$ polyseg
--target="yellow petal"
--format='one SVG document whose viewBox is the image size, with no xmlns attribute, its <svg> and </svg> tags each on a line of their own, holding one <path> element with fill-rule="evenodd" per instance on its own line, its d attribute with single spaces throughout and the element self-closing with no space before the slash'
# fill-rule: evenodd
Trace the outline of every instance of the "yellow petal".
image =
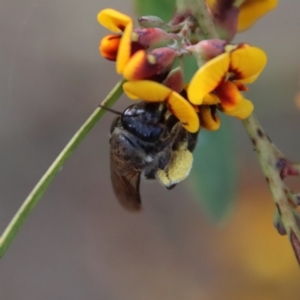
<svg viewBox="0 0 300 300">
<path fill-rule="evenodd" d="M 239 48 L 230 52 L 230 71 L 234 74 L 232 79 L 238 81 L 242 83 L 251 83 L 255 81 L 265 67 L 267 61 L 267 57 L 264 51 L 259 48 L 244 44 Z"/>
<path fill-rule="evenodd" d="M 106 28 L 111 31 L 116 32 L 124 31 L 125 28 L 128 24 L 133 22 L 131 18 L 128 16 L 124 14 L 113 9 L 105 9 L 101 11 L 97 14 L 97 19 L 100 24 Z"/>
<path fill-rule="evenodd" d="M 213 91 L 220 83 L 223 79 L 227 72 L 229 67 L 229 59 L 230 53 L 223 53 L 204 64 L 195 74 L 192 79 L 189 85 L 187 90 L 188 98 L 191 103 L 199 105 L 202 104 L 204 96 Z"/>
<path fill-rule="evenodd" d="M 216 3 L 216 0 L 205 0 L 206 3 L 209 8 L 212 9 Z"/>
<path fill-rule="evenodd" d="M 216 94 L 219 98 L 221 102 L 222 107 L 228 110 L 232 110 L 243 100 L 243 96 L 242 95 L 239 91 L 237 87 L 233 82 L 227 81 L 219 85 L 215 91 Z"/>
<path fill-rule="evenodd" d="M 222 111 L 228 115 L 236 117 L 240 119 L 244 119 L 250 116 L 252 112 L 254 109 L 253 103 L 250 101 L 246 99 L 244 99 L 232 110 L 228 110 L 221 108 Z"/>
<path fill-rule="evenodd" d="M 238 20 L 238 31 L 242 31 L 247 29 L 255 23 L 257 19 L 258 19 L 263 16 L 267 13 L 272 10 L 277 6 L 278 2 L 278 0 L 247 0 L 239 7 L 240 11 L 240 12 Z"/>
<path fill-rule="evenodd" d="M 119 34 L 112 34 L 104 37 L 101 41 L 99 47 L 100 54 L 105 58 L 109 60 L 115 61 L 117 56 L 121 35 Z"/>
<path fill-rule="evenodd" d="M 184 98 L 179 94 L 176 92 L 172 92 L 168 98 L 167 101 L 169 110 L 170 110 L 172 114 L 178 118 L 184 128 L 188 131 L 192 133 L 197 132 L 199 129 L 200 125 L 199 118 L 195 110 L 191 104 Z"/>
<path fill-rule="evenodd" d="M 130 81 L 126 82 L 123 84 L 123 88 L 124 92 L 128 95 L 129 98 L 134 99 L 142 99 L 146 101 L 153 102 L 160 102 L 165 101 L 172 92 L 169 88 L 163 85 L 153 81 L 147 80 L 139 80 L 137 81 Z M 132 98 L 132 96 L 134 97 L 136 98 Z"/>
<path fill-rule="evenodd" d="M 124 90 L 125 93 L 130 99 L 135 100 L 139 100 L 140 98 L 139 97 L 135 95 L 130 93 L 130 92 Z"/>
<path fill-rule="evenodd" d="M 200 106 L 199 107 L 199 114 L 201 125 L 201 127 L 205 128 L 205 129 L 214 131 L 220 128 L 220 119 L 218 115 L 216 110 L 216 106 L 202 105 Z"/>
<path fill-rule="evenodd" d="M 201 104 L 206 105 L 212 105 L 220 103 L 220 100 L 218 96 L 214 94 L 210 94 L 212 93 L 205 95 L 203 99 L 203 103 Z"/>
<path fill-rule="evenodd" d="M 145 69 L 148 69 L 149 65 L 147 54 L 145 50 L 139 50 L 132 56 L 124 67 L 122 74 L 126 80 L 140 80 L 141 74 L 143 75 L 145 73 Z M 122 55 L 122 53 L 119 54 Z"/>
<path fill-rule="evenodd" d="M 117 73 L 121 75 L 126 65 L 129 61 L 131 56 L 131 36 L 133 29 L 133 23 L 129 23 L 126 27 L 122 36 L 119 47 L 117 56 L 116 65 Z"/>
</svg>

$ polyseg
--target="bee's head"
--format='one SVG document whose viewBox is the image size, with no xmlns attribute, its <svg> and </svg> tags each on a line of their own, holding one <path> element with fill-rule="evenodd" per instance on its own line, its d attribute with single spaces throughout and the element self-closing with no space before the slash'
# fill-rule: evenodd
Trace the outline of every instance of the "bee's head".
<svg viewBox="0 0 300 300">
<path fill-rule="evenodd" d="M 158 103 L 151 103 L 142 101 L 127 108 L 123 113 L 121 117 L 121 123 L 124 129 L 145 142 L 154 143 L 158 141 L 164 131 L 165 125 L 165 115 L 166 109 L 165 105 Z"/>
</svg>

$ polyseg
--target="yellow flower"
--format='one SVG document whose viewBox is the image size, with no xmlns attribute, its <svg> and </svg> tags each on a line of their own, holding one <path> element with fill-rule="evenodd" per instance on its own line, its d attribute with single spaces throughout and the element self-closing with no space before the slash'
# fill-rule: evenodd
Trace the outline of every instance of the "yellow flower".
<svg viewBox="0 0 300 300">
<path fill-rule="evenodd" d="M 178 118 L 184 128 L 188 131 L 192 133 L 197 132 L 200 127 L 200 123 L 198 115 L 195 109 L 185 98 L 175 91 L 164 85 L 154 81 L 148 80 L 138 80 L 136 81 L 129 81 L 123 84 L 123 89 L 129 98 L 136 100 L 137 99 L 141 99 L 145 101 L 152 102 L 166 102 L 168 108 L 174 116 Z"/>
<path fill-rule="evenodd" d="M 116 34 L 107 36 L 103 38 L 100 44 L 100 52 L 104 57 L 109 59 L 114 60 L 114 52 L 116 55 L 116 63 L 117 73 L 122 74 L 123 70 L 130 59 L 131 55 L 131 37 L 133 29 L 133 21 L 130 17 L 115 10 L 111 9 L 105 9 L 100 11 L 97 17 L 99 23 L 103 26 Z"/>
<path fill-rule="evenodd" d="M 222 5 L 221 0 L 205 0 L 208 6 L 212 12 L 217 11 L 222 14 L 226 15 L 224 10 L 229 10 L 234 7 L 238 8 L 239 12 L 237 28 L 239 32 L 247 29 L 250 27 L 260 18 L 276 7 L 278 3 L 278 0 L 237 0 L 233 1 L 231 8 L 225 5 Z M 223 11 L 218 11 L 221 9 Z"/>
<path fill-rule="evenodd" d="M 240 92 L 248 89 L 243 84 L 251 83 L 255 81 L 266 65 L 267 57 L 264 51 L 256 47 L 245 44 L 241 44 L 236 46 L 229 45 L 224 48 L 226 52 L 212 59 L 203 65 L 194 75 L 187 89 L 188 98 L 191 103 L 197 105 L 207 105 L 217 104 L 219 108 L 225 113 L 243 119 L 248 117 L 251 113 L 253 109 L 253 104 L 248 100 L 244 98 Z"/>
<path fill-rule="evenodd" d="M 278 3 L 278 0 L 246 0 L 239 6 L 240 14 L 239 12 L 238 23 L 238 31 L 242 31 L 247 29 L 253 25 L 256 21 L 256 20 L 260 18 L 276 7 Z"/>
</svg>

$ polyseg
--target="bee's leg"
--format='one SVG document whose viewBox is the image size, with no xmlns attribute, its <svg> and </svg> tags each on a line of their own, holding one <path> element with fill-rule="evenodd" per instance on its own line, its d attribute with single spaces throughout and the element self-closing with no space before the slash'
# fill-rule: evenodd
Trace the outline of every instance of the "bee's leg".
<svg viewBox="0 0 300 300">
<path fill-rule="evenodd" d="M 157 171 L 154 169 L 149 170 L 148 172 L 144 172 L 143 175 L 144 178 L 149 179 L 151 180 L 156 179 L 155 172 Z"/>
<path fill-rule="evenodd" d="M 166 168 L 170 161 L 172 156 L 172 152 L 171 148 L 170 148 L 163 151 L 158 154 L 159 158 L 158 159 L 158 169 L 164 170 Z"/>
<path fill-rule="evenodd" d="M 171 148 L 169 148 L 157 154 L 156 161 L 156 163 L 151 167 L 144 170 L 143 176 L 147 179 L 156 179 L 156 171 L 159 169 L 164 170 L 168 165 L 171 159 L 172 155 L 172 153 Z"/>
<path fill-rule="evenodd" d="M 188 133 L 188 137 L 187 142 L 188 140 L 188 145 L 187 147 L 190 152 L 193 152 L 197 144 L 198 137 L 199 131 L 195 133 Z"/>
<path fill-rule="evenodd" d="M 174 127 L 170 133 L 168 137 L 163 140 L 158 141 L 156 148 L 158 153 L 159 152 L 163 151 L 167 148 L 170 147 L 171 150 L 172 148 L 174 143 L 178 138 L 179 134 L 180 134 L 182 129 L 183 129 L 180 124 L 181 123 L 177 123 Z"/>
</svg>

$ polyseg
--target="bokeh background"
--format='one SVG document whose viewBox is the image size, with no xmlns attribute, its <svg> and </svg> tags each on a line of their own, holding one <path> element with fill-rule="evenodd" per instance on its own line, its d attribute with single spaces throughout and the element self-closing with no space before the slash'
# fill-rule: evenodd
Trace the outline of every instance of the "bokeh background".
<svg viewBox="0 0 300 300">
<path fill-rule="evenodd" d="M 298 300 L 300 296 L 299 270 L 287 239 L 278 235 L 272 224 L 274 206 L 267 186 L 259 168 L 255 154 L 242 125 L 239 121 L 233 121 L 232 132 L 236 145 L 235 153 L 239 171 L 235 209 L 224 223 L 216 225 L 210 220 L 190 189 L 193 179 L 188 179 L 172 191 L 167 191 L 156 183 L 142 182 L 143 210 L 141 214 L 131 214 L 121 208 L 114 197 L 109 179 L 109 126 L 114 116 L 107 114 L 83 142 L 58 175 L 2 260 L 0 266 L 0 300 L 72 299 L 149 300 L 155 299 L 174 300 L 281 299 Z M 98 1 L 25 0 L 21 1 L 1 0 L 0 5 L 0 179 L 0 229 L 3 230 L 32 188 L 74 133 L 119 79 L 115 73 L 113 64 L 102 59 L 98 52 L 99 39 L 107 32 L 96 21 L 96 13 L 105 7 L 113 7 L 132 15 L 134 10 L 131 1 L 104 0 Z M 300 111 L 296 103 L 299 88 L 300 62 L 299 18 L 300 4 L 299 0 L 284 0 L 279 3 L 278 9 L 262 19 L 250 30 L 238 36 L 236 41 L 246 41 L 265 49 L 269 58 L 268 66 L 260 78 L 251 88 L 249 96 L 255 102 L 256 114 L 276 145 L 292 160 L 300 161 L 299 146 Z M 123 97 L 114 107 L 121 110 L 131 103 Z M 297 181 L 291 181 L 292 186 L 297 187 Z"/>
</svg>

